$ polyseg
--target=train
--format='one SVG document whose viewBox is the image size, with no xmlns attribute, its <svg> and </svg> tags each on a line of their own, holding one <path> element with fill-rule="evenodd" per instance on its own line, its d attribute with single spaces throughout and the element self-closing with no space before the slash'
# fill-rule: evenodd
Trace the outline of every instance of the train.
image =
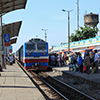
<svg viewBox="0 0 100 100">
<path fill-rule="evenodd" d="M 49 53 L 48 48 L 48 42 L 44 41 L 43 39 L 37 38 L 33 38 L 23 44 L 16 52 L 15 54 L 15 58 L 21 63 L 22 63 L 25 69 L 28 70 L 47 70 L 48 67 L 49 55 L 48 51 Z"/>
</svg>

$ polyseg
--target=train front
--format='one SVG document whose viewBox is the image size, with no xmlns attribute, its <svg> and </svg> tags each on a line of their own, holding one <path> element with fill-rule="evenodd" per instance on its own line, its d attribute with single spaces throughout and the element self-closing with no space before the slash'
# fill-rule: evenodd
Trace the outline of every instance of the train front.
<svg viewBox="0 0 100 100">
<path fill-rule="evenodd" d="M 30 41 L 24 44 L 24 67 L 28 70 L 47 70 L 48 66 L 48 43 L 40 39 L 31 39 Z"/>
</svg>

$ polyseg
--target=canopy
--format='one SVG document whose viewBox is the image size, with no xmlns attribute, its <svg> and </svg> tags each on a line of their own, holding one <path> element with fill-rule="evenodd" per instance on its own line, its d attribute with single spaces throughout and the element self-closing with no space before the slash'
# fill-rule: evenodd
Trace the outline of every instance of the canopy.
<svg viewBox="0 0 100 100">
<path fill-rule="evenodd" d="M 20 22 L 10 23 L 12 24 L 7 24 L 3 26 L 3 34 L 10 34 L 10 38 L 17 36 L 18 36 L 19 32 L 22 22 L 23 21 L 18 21 Z"/>
<path fill-rule="evenodd" d="M 0 15 L 4 13 L 4 14 L 9 12 L 12 11 L 19 9 L 25 9 L 26 4 L 27 0 L 0 0 Z"/>
<path fill-rule="evenodd" d="M 18 38 L 13 38 L 15 39 L 11 39 L 10 42 L 12 44 L 16 43 L 17 39 Z"/>
</svg>

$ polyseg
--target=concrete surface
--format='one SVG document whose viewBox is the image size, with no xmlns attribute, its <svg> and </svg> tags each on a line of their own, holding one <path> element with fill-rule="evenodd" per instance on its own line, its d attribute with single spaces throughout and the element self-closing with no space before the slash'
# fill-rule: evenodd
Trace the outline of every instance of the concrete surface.
<svg viewBox="0 0 100 100">
<path fill-rule="evenodd" d="M 36 87 L 31 81 L 28 77 L 19 66 L 15 63 L 16 64 L 10 65 L 5 66 L 7 67 L 7 69 L 3 69 L 3 72 L 0 72 L 1 73 L 0 80 L 0 100 L 45 100 L 45 99 L 38 89 Z"/>
<path fill-rule="evenodd" d="M 92 74 L 92 73 L 89 74 L 76 72 L 72 71 L 73 70 L 70 71 L 68 66 L 57 67 L 51 66 L 50 67 L 54 70 L 56 70 L 63 71 L 63 72 L 71 74 L 75 76 L 81 77 L 88 80 L 96 82 L 100 84 L 100 65 L 99 68 L 99 73 Z M 92 70 L 92 69 L 91 68 L 91 70 Z"/>
</svg>

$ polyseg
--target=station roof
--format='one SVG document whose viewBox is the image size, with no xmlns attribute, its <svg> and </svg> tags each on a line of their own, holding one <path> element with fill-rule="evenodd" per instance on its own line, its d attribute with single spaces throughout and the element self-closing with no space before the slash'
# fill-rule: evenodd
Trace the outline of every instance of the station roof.
<svg viewBox="0 0 100 100">
<path fill-rule="evenodd" d="M 12 24 L 7 24 L 3 26 L 3 34 L 10 34 L 10 38 L 17 36 L 18 36 L 19 32 L 22 22 L 23 21 L 18 21 L 20 22 L 10 23 Z"/>
<path fill-rule="evenodd" d="M 25 9 L 26 4 L 27 0 L 0 0 L 0 15 L 4 13 L 8 13 L 8 12 L 20 9 Z"/>
<path fill-rule="evenodd" d="M 17 38 L 13 38 L 15 39 L 11 39 L 10 42 L 12 44 L 16 43 L 17 42 Z"/>
</svg>

